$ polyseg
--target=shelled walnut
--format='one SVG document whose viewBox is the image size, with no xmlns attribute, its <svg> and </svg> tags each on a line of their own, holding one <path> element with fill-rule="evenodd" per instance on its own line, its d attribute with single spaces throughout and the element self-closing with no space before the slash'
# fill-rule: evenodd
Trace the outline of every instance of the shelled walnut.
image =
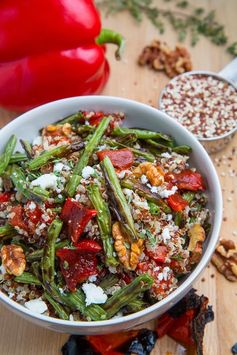
<svg viewBox="0 0 237 355">
<path fill-rule="evenodd" d="M 190 55 L 187 50 L 183 46 L 177 45 L 173 51 L 165 42 L 157 41 L 159 40 L 154 40 L 150 45 L 145 47 L 140 55 L 138 60 L 138 64 L 142 66 L 147 65 L 151 68 L 157 71 L 163 71 L 171 78 L 175 77 L 175 76 L 188 71 L 192 70 L 192 65 Z"/>
<path fill-rule="evenodd" d="M 226 279 L 233 282 L 237 281 L 237 245 L 231 240 L 221 239 L 212 257 L 212 262 L 219 272 L 224 275 Z"/>
<path fill-rule="evenodd" d="M 26 259 L 22 247 L 18 246 L 19 245 L 9 244 L 11 245 L 6 245 L 2 246 L 1 251 L 1 253 L 2 263 L 8 273 L 16 276 L 20 276 L 24 271 L 26 266 Z"/>
</svg>

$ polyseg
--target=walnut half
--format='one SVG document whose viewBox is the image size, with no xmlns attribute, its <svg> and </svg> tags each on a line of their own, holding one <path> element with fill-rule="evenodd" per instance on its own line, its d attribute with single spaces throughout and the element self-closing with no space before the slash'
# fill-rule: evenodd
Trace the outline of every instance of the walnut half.
<svg viewBox="0 0 237 355">
<path fill-rule="evenodd" d="M 237 280 L 237 245 L 231 240 L 222 239 L 217 246 L 211 260 L 213 264 L 221 274 L 223 274 L 226 279 L 232 282 L 236 282 Z"/>
<path fill-rule="evenodd" d="M 20 276 L 24 271 L 26 266 L 26 260 L 24 252 L 22 248 L 23 247 L 21 247 L 17 245 L 12 244 L 8 245 L 4 245 L 1 249 L 1 253 L 2 263 L 8 273 L 16 276 Z"/>
</svg>

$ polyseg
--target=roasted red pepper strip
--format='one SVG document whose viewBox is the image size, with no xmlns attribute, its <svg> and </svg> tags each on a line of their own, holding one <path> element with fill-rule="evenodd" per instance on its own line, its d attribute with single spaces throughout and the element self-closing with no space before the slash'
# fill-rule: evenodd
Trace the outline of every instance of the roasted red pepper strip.
<svg viewBox="0 0 237 355">
<path fill-rule="evenodd" d="M 192 170 L 186 169 L 179 173 L 167 173 L 165 176 L 165 181 L 166 181 L 170 182 L 175 185 L 181 190 L 198 191 L 198 190 L 203 191 L 205 190 L 205 184 L 203 179 L 201 175 L 197 172 L 193 172 Z"/>
<path fill-rule="evenodd" d="M 2 203 L 10 201 L 11 195 L 11 193 L 7 192 L 3 192 L 5 193 L 0 193 L 0 203 Z"/>
<path fill-rule="evenodd" d="M 77 251 L 84 252 L 92 252 L 97 253 L 101 251 L 102 249 L 102 248 L 96 241 L 88 239 L 83 239 L 85 240 L 81 241 L 76 245 Z"/>
<path fill-rule="evenodd" d="M 24 231 L 28 231 L 28 227 L 26 222 L 24 219 L 24 209 L 21 205 L 17 205 L 17 206 L 12 207 L 10 217 L 11 215 L 9 222 L 13 227 L 17 227 L 23 229 Z"/>
<path fill-rule="evenodd" d="M 185 207 L 188 206 L 188 202 L 182 198 L 182 197 L 179 193 L 175 193 L 167 198 L 167 201 L 169 205 L 172 209 L 173 210 L 177 212 L 180 211 L 184 210 Z"/>
<path fill-rule="evenodd" d="M 77 284 L 83 282 L 88 279 L 89 276 L 96 275 L 98 274 L 96 253 L 102 249 L 97 242 L 93 241 L 87 241 L 88 243 L 86 247 L 85 246 L 86 241 L 79 243 L 78 249 L 71 249 L 65 248 L 57 250 L 56 254 L 60 259 L 60 264 L 61 270 L 66 282 L 67 286 L 70 291 L 75 291 Z M 90 248 L 87 246 L 90 245 Z"/>
<path fill-rule="evenodd" d="M 109 66 L 105 56 L 105 43 L 113 43 L 122 48 L 124 43 L 123 38 L 117 33 L 107 30 L 101 30 L 100 16 L 92 0 L 30 0 L 13 1 L 9 0 L 0 1 L 0 31 L 1 35 L 0 48 L 0 104 L 4 107 L 18 111 L 24 111 L 49 101 L 65 97 L 91 94 L 100 92 L 104 86 L 109 76 Z"/>
<path fill-rule="evenodd" d="M 187 310 L 183 315 L 176 319 L 174 319 L 174 321 L 171 327 L 168 331 L 167 334 L 176 341 L 181 344 L 186 346 L 195 344 L 195 342 L 192 335 L 191 324 L 191 323 L 194 318 L 196 313 L 195 310 L 190 309 L 192 310 Z"/>
<path fill-rule="evenodd" d="M 25 213 L 26 215 L 32 223 L 37 224 L 41 219 L 43 213 L 42 212 L 40 208 L 36 203 L 29 201 L 26 206 L 25 209 Z"/>
<path fill-rule="evenodd" d="M 154 248 L 150 249 L 146 249 L 145 252 L 147 255 L 157 263 L 164 263 L 165 259 L 167 255 L 168 251 L 166 246 L 155 246 Z"/>
<path fill-rule="evenodd" d="M 100 161 L 101 161 L 107 156 L 109 157 L 114 167 L 120 169 L 126 169 L 132 166 L 134 160 L 134 156 L 131 150 L 124 148 L 125 149 L 109 150 L 105 150 L 97 152 L 97 155 Z"/>
<path fill-rule="evenodd" d="M 96 216 L 96 211 L 94 210 L 90 210 L 86 208 L 78 202 L 68 197 L 63 207 L 60 217 L 64 222 L 67 226 L 69 235 L 70 236 L 73 243 L 77 244 L 80 237 L 84 230 L 84 229 L 89 221 L 95 216 Z"/>
</svg>

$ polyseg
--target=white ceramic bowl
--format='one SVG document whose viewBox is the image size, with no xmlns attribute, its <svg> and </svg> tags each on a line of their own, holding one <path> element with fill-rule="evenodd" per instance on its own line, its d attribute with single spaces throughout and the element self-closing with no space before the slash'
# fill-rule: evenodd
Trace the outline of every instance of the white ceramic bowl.
<svg viewBox="0 0 237 355">
<path fill-rule="evenodd" d="M 117 111 L 126 113 L 125 126 L 144 128 L 171 134 L 176 140 L 178 144 L 186 144 L 192 146 L 191 162 L 203 175 L 206 179 L 208 188 L 209 206 L 212 216 L 212 228 L 205 245 L 204 252 L 201 260 L 191 274 L 183 280 L 180 286 L 166 298 L 159 302 L 139 312 L 116 319 L 95 322 L 67 321 L 36 314 L 15 302 L 4 294 L 0 292 L 0 300 L 10 309 L 26 319 L 46 328 L 57 331 L 75 334 L 100 334 L 124 330 L 133 327 L 150 320 L 162 314 L 182 298 L 189 290 L 209 261 L 218 239 L 222 218 L 222 195 L 218 177 L 212 162 L 207 153 L 195 137 L 178 123 L 164 113 L 158 110 L 144 104 L 122 98 L 101 96 L 91 96 L 87 97 L 76 97 L 64 99 L 47 104 L 34 109 L 22 115 L 0 130 L 0 152 L 11 134 L 15 134 L 20 138 L 31 140 L 38 135 L 39 129 L 79 110 L 95 110 L 107 112 L 113 112 Z M 16 148 L 20 149 L 20 145 Z"/>
</svg>

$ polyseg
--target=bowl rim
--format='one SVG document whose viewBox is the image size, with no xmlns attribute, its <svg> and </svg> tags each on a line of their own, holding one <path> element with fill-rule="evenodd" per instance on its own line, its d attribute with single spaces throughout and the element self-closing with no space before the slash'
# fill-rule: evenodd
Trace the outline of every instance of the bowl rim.
<svg viewBox="0 0 237 355">
<path fill-rule="evenodd" d="M 194 136 L 184 127 L 164 112 L 145 104 L 134 100 L 114 96 L 96 95 L 92 96 L 88 96 L 72 97 L 53 101 L 35 108 L 22 114 L 2 128 L 0 131 L 0 137 L 4 134 L 5 130 L 10 130 L 15 128 L 29 118 L 33 114 L 40 111 L 44 111 L 58 105 L 62 105 L 67 103 L 71 103 L 86 104 L 104 103 L 111 101 L 122 106 L 125 103 L 138 106 L 150 112 L 155 113 L 160 119 L 169 121 L 172 125 L 177 126 L 192 140 L 194 146 L 198 147 L 204 159 L 207 161 L 211 171 L 212 179 L 214 182 L 217 195 L 215 197 L 218 202 L 218 207 L 215 211 L 212 234 L 209 237 L 210 239 L 206 249 L 199 263 L 178 288 L 173 291 L 165 298 L 148 307 L 141 311 L 137 312 L 117 318 L 113 318 L 108 320 L 94 321 L 78 321 L 64 320 L 36 313 L 28 309 L 22 305 L 11 299 L 0 290 L 0 300 L 4 302 L 9 308 L 13 308 L 19 313 L 23 313 L 24 315 L 49 324 L 75 328 L 79 327 L 84 328 L 95 327 L 99 328 L 121 324 L 137 320 L 152 313 L 163 306 L 173 301 L 172 305 L 178 302 L 178 296 L 186 291 L 188 292 L 193 283 L 198 277 L 209 261 L 217 243 L 219 236 L 222 218 L 222 210 L 223 204 L 221 188 L 218 176 L 213 163 L 207 152 Z"/>
</svg>

